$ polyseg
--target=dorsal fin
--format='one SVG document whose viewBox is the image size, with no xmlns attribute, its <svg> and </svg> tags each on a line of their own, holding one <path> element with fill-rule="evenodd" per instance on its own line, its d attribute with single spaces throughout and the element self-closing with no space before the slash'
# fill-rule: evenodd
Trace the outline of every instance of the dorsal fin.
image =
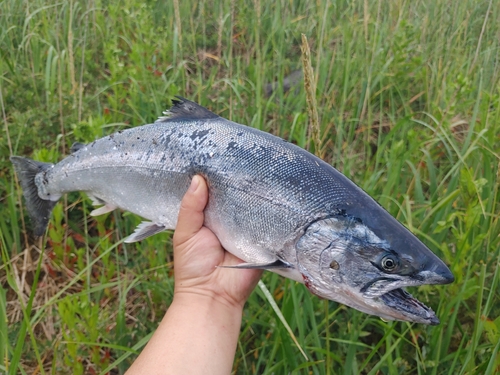
<svg viewBox="0 0 500 375">
<path fill-rule="evenodd" d="M 163 112 L 165 116 L 160 117 L 154 122 L 166 122 L 174 120 L 177 121 L 181 119 L 185 120 L 206 119 L 217 118 L 219 116 L 205 108 L 201 106 L 196 103 L 186 99 L 180 96 L 176 96 L 177 99 L 172 100 L 173 105 L 171 109 L 167 111 Z"/>
</svg>

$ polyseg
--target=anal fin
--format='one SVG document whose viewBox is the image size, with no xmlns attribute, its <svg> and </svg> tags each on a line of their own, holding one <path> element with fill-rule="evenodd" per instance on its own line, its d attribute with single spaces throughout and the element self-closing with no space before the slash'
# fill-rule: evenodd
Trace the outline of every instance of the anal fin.
<svg viewBox="0 0 500 375">
<path fill-rule="evenodd" d="M 105 205 L 106 203 L 106 202 L 92 193 L 90 192 L 86 192 L 88 197 L 91 199 L 93 205 L 96 206 Z"/>
<path fill-rule="evenodd" d="M 272 262 L 260 264 L 258 263 L 242 263 L 237 265 L 231 266 L 218 266 L 218 268 L 225 268 L 248 269 L 262 269 L 266 270 L 273 269 L 294 268 L 291 265 L 281 260 L 278 259 Z"/>
<path fill-rule="evenodd" d="M 153 222 L 149 222 L 143 221 L 145 222 L 140 223 L 132 234 L 125 239 L 124 243 L 131 243 L 139 241 L 158 233 L 166 230 L 165 225 L 159 225 Z"/>
</svg>

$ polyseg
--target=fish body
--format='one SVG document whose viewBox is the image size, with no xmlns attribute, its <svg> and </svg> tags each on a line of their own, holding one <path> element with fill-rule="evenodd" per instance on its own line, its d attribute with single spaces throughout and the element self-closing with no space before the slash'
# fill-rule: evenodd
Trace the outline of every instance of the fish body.
<svg viewBox="0 0 500 375">
<path fill-rule="evenodd" d="M 99 207 L 91 213 L 96 216 L 119 208 L 136 214 L 146 219 L 125 242 L 134 242 L 164 230 L 175 229 L 180 203 L 194 175 L 203 175 L 209 187 L 209 201 L 205 211 L 205 225 L 214 232 L 225 249 L 245 261 L 239 268 L 260 268 L 267 269 L 305 284 L 312 293 L 391 320 L 396 319 L 437 325 L 438 321 L 433 311 L 399 288 L 406 286 L 449 283 L 454 279 L 447 266 L 410 232 L 361 189 L 333 167 L 306 151 L 275 136 L 222 118 L 195 103 L 182 98 L 175 102 L 167 117 L 162 117 L 155 123 L 117 132 L 87 145 L 74 144 L 72 154 L 56 164 L 42 163 L 19 157 L 11 157 L 21 182 L 36 235 L 43 235 L 52 209 L 62 195 L 74 191 L 84 191 Z"/>
</svg>

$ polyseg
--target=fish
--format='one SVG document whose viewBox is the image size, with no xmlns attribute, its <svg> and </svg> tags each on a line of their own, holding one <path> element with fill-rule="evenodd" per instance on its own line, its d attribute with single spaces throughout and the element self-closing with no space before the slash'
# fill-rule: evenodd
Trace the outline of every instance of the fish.
<svg viewBox="0 0 500 375">
<path fill-rule="evenodd" d="M 329 164 L 303 149 L 276 136 L 223 118 L 196 103 L 177 96 L 170 109 L 154 123 L 118 131 L 88 144 L 75 143 L 71 148 L 71 154 L 56 164 L 41 162 L 18 156 L 10 157 L 17 173 L 36 236 L 43 236 L 48 225 L 52 209 L 64 194 L 75 191 L 85 192 L 98 208 L 91 212 L 94 217 L 119 209 L 131 212 L 145 219 L 124 242 L 131 243 L 142 240 L 157 233 L 175 229 L 181 201 L 194 175 L 201 175 L 206 179 L 209 190 L 209 199 L 205 211 L 205 226 L 215 234 L 225 249 L 244 261 L 235 268 L 254 268 L 268 270 L 303 284 L 316 296 L 341 303 L 366 313 L 378 316 L 385 320 L 398 320 L 434 325 L 440 323 L 434 311 L 410 295 L 404 287 L 453 283 L 454 276 L 444 262 L 361 188 Z"/>
</svg>

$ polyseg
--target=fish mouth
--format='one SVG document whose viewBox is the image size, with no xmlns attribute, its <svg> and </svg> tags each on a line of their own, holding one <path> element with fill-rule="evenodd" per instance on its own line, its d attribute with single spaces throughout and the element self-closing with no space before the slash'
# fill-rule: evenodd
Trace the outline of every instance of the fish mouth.
<svg viewBox="0 0 500 375">
<path fill-rule="evenodd" d="M 392 317 L 401 320 L 433 325 L 438 325 L 440 322 L 433 310 L 416 299 L 408 292 L 401 288 L 398 288 L 381 295 L 379 298 L 386 306 L 390 308 Z"/>
</svg>

